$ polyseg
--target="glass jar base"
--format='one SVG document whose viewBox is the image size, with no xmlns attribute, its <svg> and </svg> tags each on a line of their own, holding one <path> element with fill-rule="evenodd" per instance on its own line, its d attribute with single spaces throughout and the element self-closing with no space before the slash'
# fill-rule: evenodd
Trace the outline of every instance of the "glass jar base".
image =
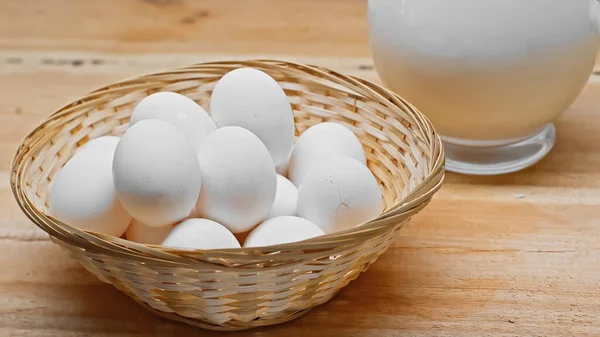
<svg viewBox="0 0 600 337">
<path fill-rule="evenodd" d="M 524 138 L 512 143 L 500 145 L 486 146 L 486 142 L 474 142 L 461 141 L 459 145 L 450 138 L 441 137 L 443 138 L 446 156 L 446 170 L 452 172 L 474 175 L 493 175 L 509 173 L 518 171 L 528 167 L 538 162 L 551 150 L 555 142 L 555 128 L 553 124 L 547 124 L 530 136 Z"/>
</svg>

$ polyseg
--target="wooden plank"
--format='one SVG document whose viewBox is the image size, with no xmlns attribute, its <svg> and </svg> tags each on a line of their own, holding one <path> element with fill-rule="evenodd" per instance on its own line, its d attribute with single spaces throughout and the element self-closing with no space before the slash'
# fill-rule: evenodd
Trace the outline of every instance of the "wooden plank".
<svg viewBox="0 0 600 337">
<path fill-rule="evenodd" d="M 59 50 L 79 50 L 123 53 L 255 53 L 368 57 L 370 53 L 368 39 L 367 0 L 295 0 L 289 1 L 271 0 L 251 1 L 229 0 L 105 0 L 101 1 L 89 0 L 0 0 L 0 50 L 21 49 L 54 51 Z"/>
<path fill-rule="evenodd" d="M 79 1 L 61 0 L 36 1 L 4 0 L 0 2 L 0 49 L 23 48 L 50 50 L 87 50 L 94 51 L 168 53 L 174 52 L 247 53 L 290 53 L 304 55 L 369 56 L 366 15 L 366 2 L 362 0 L 318 0 L 284 1 L 273 0 L 253 1 L 224 0 L 214 1 L 206 0 L 194 1 L 172 0 L 83 0 Z"/>
<path fill-rule="evenodd" d="M 599 105 L 600 81 L 594 76 L 579 99 L 558 122 L 558 142 L 551 154 L 539 164 L 522 172 L 498 177 L 471 177 L 448 174 L 447 182 L 431 204 L 402 231 L 389 250 L 364 274 L 333 300 L 294 322 L 244 333 L 235 333 L 231 336 L 305 336 L 315 331 L 328 336 L 433 336 L 598 335 L 600 328 L 597 306 L 600 296 L 600 279 L 594 267 L 598 261 L 600 242 L 597 230 L 600 226 L 600 133 Z M 29 336 L 81 336 L 214 335 L 155 317 L 109 286 L 105 285 L 83 270 L 26 219 L 13 200 L 8 181 L 9 160 L 20 139 L 51 111 L 84 93 L 119 79 L 159 69 L 212 59 L 266 57 L 270 55 L 195 55 L 185 54 L 129 55 L 92 52 L 15 50 L 0 52 L 0 212 L 0 325 L 0 335 Z M 307 63 L 314 63 L 375 80 L 376 76 L 367 58 L 306 57 L 273 55 Z"/>
</svg>

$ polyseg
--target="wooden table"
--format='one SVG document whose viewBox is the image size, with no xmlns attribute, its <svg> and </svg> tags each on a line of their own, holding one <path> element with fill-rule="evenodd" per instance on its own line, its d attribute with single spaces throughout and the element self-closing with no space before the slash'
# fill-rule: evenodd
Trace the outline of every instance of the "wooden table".
<svg viewBox="0 0 600 337">
<path fill-rule="evenodd" d="M 215 59 L 270 57 L 318 64 L 377 81 L 369 55 L 364 1 L 353 0 L 243 1 L 112 0 L 96 1 L 38 0 L 0 0 L 0 275 L 0 336 L 81 336 L 214 335 L 153 316 L 107 284 L 101 283 L 72 261 L 19 211 L 9 187 L 9 163 L 21 138 L 53 110 L 87 92 L 115 80 L 164 68 Z M 600 335 L 600 262 L 600 77 L 594 75 L 578 100 L 557 123 L 558 141 L 552 153 L 538 165 L 519 173 L 495 177 L 471 177 L 448 174 L 446 183 L 429 207 L 404 228 L 392 247 L 363 275 L 331 301 L 295 322 L 251 331 L 252 336 L 308 336 L 312 331 L 321 336 L 567 336 Z"/>
</svg>

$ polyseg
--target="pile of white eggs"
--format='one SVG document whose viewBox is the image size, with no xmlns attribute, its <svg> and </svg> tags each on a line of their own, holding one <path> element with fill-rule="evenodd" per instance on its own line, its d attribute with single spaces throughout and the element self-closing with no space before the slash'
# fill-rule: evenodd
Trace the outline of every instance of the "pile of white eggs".
<svg viewBox="0 0 600 337">
<path fill-rule="evenodd" d="M 384 207 L 378 182 L 366 166 L 366 159 L 361 143 L 349 129 L 341 124 L 326 122 L 309 127 L 294 143 L 295 126 L 291 105 L 285 93 L 276 81 L 264 72 L 250 68 L 242 68 L 230 72 L 221 78 L 215 87 L 210 100 L 211 116 L 198 104 L 185 96 L 170 92 L 159 92 L 146 97 L 134 108 L 128 129 L 122 137 L 104 136 L 89 141 L 68 161 L 54 179 L 50 192 L 50 214 L 60 220 L 81 229 L 119 237 L 123 235 L 134 242 L 186 249 L 210 249 L 266 246 L 299 241 L 357 226 L 378 216 Z"/>
</svg>

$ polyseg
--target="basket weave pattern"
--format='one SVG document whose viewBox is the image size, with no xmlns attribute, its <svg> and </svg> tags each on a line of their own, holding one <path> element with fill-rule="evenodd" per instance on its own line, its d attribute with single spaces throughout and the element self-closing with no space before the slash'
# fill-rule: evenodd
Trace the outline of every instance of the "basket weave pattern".
<svg viewBox="0 0 600 337">
<path fill-rule="evenodd" d="M 381 255 L 393 240 L 395 232 L 428 203 L 441 184 L 444 173 L 443 149 L 439 138 L 426 118 L 400 97 L 372 83 L 321 68 L 278 61 L 247 61 L 207 63 L 135 78 L 100 89 L 61 109 L 52 115 L 23 141 L 14 159 L 11 183 L 17 201 L 27 216 L 84 267 L 105 282 L 110 283 L 156 313 L 168 318 L 215 330 L 236 330 L 284 322 L 300 316 L 316 305 L 324 303 L 354 279 Z M 156 91 L 172 91 L 187 95 L 208 110 L 210 95 L 217 81 L 226 73 L 240 67 L 254 67 L 267 73 L 278 81 L 288 96 L 293 107 L 297 135 L 316 123 L 333 121 L 345 124 L 358 136 L 365 150 L 368 166 L 380 184 L 385 206 L 384 213 L 376 219 L 356 228 L 300 242 L 271 247 L 205 251 L 181 251 L 158 246 L 141 245 L 118 238 L 78 230 L 47 215 L 49 187 L 55 174 L 79 148 L 91 139 L 105 135 L 120 135 L 126 130 L 131 112 L 140 100 Z"/>
</svg>

